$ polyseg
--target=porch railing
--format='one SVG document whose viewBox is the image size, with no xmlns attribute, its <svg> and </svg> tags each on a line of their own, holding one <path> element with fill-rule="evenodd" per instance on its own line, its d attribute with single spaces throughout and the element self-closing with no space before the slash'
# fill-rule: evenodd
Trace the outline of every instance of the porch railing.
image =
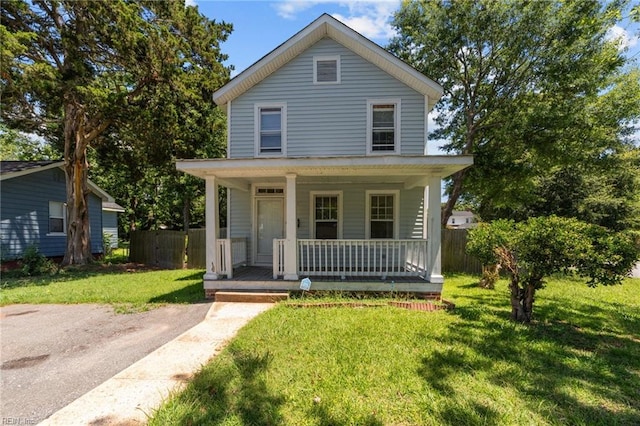
<svg viewBox="0 0 640 426">
<path fill-rule="evenodd" d="M 409 276 L 416 276 L 425 277 L 427 273 L 427 240 L 422 239 L 394 240 L 329 240 L 299 239 L 297 243 L 298 267 L 298 275 L 343 276 L 374 276 L 378 277 Z M 283 259 L 283 255 L 277 256 L 274 249 L 274 276 L 276 259 Z"/>
<path fill-rule="evenodd" d="M 284 276 L 284 249 L 285 239 L 273 239 L 273 278 L 276 279 L 280 276 Z"/>
<path fill-rule="evenodd" d="M 231 239 L 217 239 L 217 245 L 218 261 L 219 269 L 218 273 L 221 275 L 226 275 L 228 279 L 233 277 L 233 268 L 247 262 L 246 238 L 233 238 Z"/>
</svg>

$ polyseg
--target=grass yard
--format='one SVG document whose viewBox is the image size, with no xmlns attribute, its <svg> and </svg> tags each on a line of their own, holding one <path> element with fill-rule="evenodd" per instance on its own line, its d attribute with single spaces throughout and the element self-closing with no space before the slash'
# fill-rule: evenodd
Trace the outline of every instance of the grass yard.
<svg viewBox="0 0 640 426">
<path fill-rule="evenodd" d="M 4 274 L 0 286 L 0 306 L 18 303 L 95 303 L 115 304 L 118 311 L 137 310 L 145 310 L 158 304 L 171 303 L 191 303 L 203 300 L 202 278 L 203 270 L 146 270 L 132 269 L 126 265 L 106 265 L 95 264 L 87 268 L 63 271 L 53 275 L 22 278 Z"/>
<path fill-rule="evenodd" d="M 250 425 L 568 425 L 640 425 L 640 280 L 627 280 L 623 286 L 588 288 L 583 282 L 567 278 L 555 279 L 539 292 L 534 310 L 534 323 L 528 326 L 510 322 L 506 282 L 500 282 L 496 291 L 477 289 L 475 277 L 453 276 L 445 283 L 445 298 L 456 303 L 456 310 L 427 313 L 388 307 L 346 308 L 296 308 L 282 304 L 255 319 L 238 333 L 225 350 L 201 370 L 185 390 L 168 401 L 150 418 L 150 425 Z"/>
</svg>

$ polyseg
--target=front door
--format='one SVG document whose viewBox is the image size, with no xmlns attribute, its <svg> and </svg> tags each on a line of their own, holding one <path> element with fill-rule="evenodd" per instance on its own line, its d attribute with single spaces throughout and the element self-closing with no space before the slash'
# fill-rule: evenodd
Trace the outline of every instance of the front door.
<svg viewBox="0 0 640 426">
<path fill-rule="evenodd" d="M 284 198 L 280 197 L 270 197 L 266 198 L 256 198 L 256 258 L 255 264 L 266 264 L 271 265 L 273 261 L 273 239 L 279 239 L 284 238 Z"/>
</svg>

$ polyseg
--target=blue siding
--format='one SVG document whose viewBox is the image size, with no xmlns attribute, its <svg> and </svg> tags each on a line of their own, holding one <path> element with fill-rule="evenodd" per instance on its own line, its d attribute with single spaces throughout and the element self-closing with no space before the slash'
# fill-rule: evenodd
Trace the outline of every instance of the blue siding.
<svg viewBox="0 0 640 426">
<path fill-rule="evenodd" d="M 59 169 L 50 169 L 2 181 L 0 215 L 0 250 L 3 260 L 20 258 L 24 250 L 31 245 L 36 245 L 44 256 L 63 256 L 66 248 L 66 235 L 49 235 L 49 201 L 66 202 L 66 193 L 64 172 Z M 102 226 L 101 199 L 93 194 L 89 195 L 89 208 L 92 249 L 94 253 L 102 252 L 102 241 L 101 230 Z"/>
<path fill-rule="evenodd" d="M 423 95 L 415 91 L 335 41 L 325 37 L 300 55 L 236 99 L 231 102 L 230 158 L 252 158 L 255 152 L 254 129 L 254 107 L 255 103 L 283 102 L 287 103 L 287 157 L 359 155 L 366 155 L 366 137 L 367 99 L 401 99 L 401 155 L 423 155 L 425 147 L 425 100 Z M 341 84 L 313 84 L 313 56 L 340 55 L 341 67 Z"/>
</svg>

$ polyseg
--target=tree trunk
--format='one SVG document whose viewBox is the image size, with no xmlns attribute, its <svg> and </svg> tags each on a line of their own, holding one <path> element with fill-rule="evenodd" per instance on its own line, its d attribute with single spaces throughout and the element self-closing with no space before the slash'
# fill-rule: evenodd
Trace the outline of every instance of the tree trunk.
<svg viewBox="0 0 640 426">
<path fill-rule="evenodd" d="M 521 288 L 518 281 L 518 278 L 512 276 L 511 282 L 509 287 L 510 291 L 512 311 L 511 316 L 512 320 L 524 323 L 530 323 L 532 318 L 532 313 L 535 291 L 535 286 L 531 284 L 527 284 L 525 288 Z"/>
<path fill-rule="evenodd" d="M 463 185 L 463 181 L 466 174 L 466 169 L 457 172 L 452 175 L 452 187 L 451 192 L 448 196 L 446 204 L 442 212 L 441 219 L 441 223 L 442 227 L 446 227 L 448 220 L 452 214 L 455 205 L 457 201 L 462 193 Z"/>
<path fill-rule="evenodd" d="M 87 182 L 88 163 L 86 157 L 87 144 L 85 140 L 84 125 L 84 115 L 81 107 L 73 101 L 65 101 L 64 132 L 65 147 L 64 152 L 64 167 L 66 180 L 67 200 L 67 243 L 66 250 L 62 265 L 81 265 L 89 263 L 92 259 L 89 220 L 88 197 L 89 192 Z"/>
<path fill-rule="evenodd" d="M 183 206 L 183 229 L 186 235 L 187 232 L 188 234 L 190 223 L 190 211 L 191 199 L 190 199 L 189 195 L 185 195 Z"/>
</svg>

